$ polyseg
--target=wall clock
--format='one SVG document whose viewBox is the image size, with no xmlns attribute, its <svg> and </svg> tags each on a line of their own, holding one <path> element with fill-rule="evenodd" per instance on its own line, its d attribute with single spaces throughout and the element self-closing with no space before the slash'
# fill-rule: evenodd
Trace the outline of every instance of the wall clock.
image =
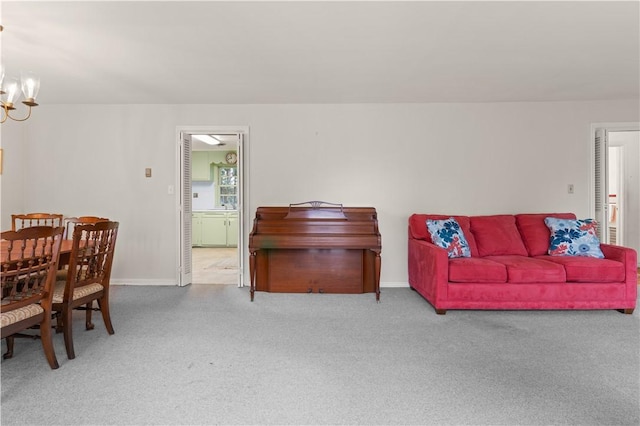
<svg viewBox="0 0 640 426">
<path fill-rule="evenodd" d="M 236 164 L 237 160 L 237 153 L 235 152 L 228 152 L 225 157 L 226 162 L 230 164 Z"/>
</svg>

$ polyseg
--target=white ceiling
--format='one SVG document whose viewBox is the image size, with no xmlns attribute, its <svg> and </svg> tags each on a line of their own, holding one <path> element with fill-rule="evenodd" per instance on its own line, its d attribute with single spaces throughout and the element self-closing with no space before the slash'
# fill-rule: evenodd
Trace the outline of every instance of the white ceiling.
<svg viewBox="0 0 640 426">
<path fill-rule="evenodd" d="M 190 2 L 120 1 L 31 2 L 2 0 L 0 7 L 2 61 L 10 75 L 28 69 L 41 76 L 40 104 L 132 104 L 359 103 L 526 101 L 625 99 L 640 97 L 640 2 L 529 2 L 343 1 L 235 2 L 207 1 Z"/>
</svg>

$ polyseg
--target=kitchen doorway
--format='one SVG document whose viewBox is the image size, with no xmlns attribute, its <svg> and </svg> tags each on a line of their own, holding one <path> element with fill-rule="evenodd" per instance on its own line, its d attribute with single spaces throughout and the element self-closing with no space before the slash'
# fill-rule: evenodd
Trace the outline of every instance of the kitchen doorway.
<svg viewBox="0 0 640 426">
<path fill-rule="evenodd" d="M 179 238 L 180 244 L 178 285 L 183 286 L 190 284 L 215 285 L 232 285 L 243 286 L 243 269 L 242 248 L 244 244 L 243 233 L 244 188 L 243 169 L 243 147 L 246 131 L 226 128 L 212 127 L 208 128 L 191 128 L 179 130 L 180 183 L 179 212 Z"/>
</svg>

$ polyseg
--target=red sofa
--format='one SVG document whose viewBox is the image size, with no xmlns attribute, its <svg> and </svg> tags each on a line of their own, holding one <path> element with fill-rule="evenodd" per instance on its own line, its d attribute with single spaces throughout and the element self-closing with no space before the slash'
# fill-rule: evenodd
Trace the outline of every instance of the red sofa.
<svg viewBox="0 0 640 426">
<path fill-rule="evenodd" d="M 576 219 L 572 213 L 528 214 L 481 216 L 461 216 L 414 214 L 409 217 L 408 270 L 410 286 L 432 304 L 438 314 L 445 314 L 448 309 L 615 309 L 628 314 L 633 313 L 637 297 L 637 254 L 634 249 L 604 244 L 600 245 L 605 259 L 579 256 L 551 256 L 547 254 L 550 232 L 544 222 L 545 217 L 550 216 L 565 219 Z M 448 258 L 446 250 L 433 244 L 426 223 L 426 219 L 444 219 L 455 217 L 468 242 L 472 257 Z"/>
</svg>

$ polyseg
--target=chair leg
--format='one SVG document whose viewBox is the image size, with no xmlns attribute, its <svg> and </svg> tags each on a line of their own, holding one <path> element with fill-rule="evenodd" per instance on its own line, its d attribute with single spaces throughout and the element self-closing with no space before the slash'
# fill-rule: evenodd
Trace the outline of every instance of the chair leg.
<svg viewBox="0 0 640 426">
<path fill-rule="evenodd" d="M 7 351 L 3 356 L 4 359 L 8 359 L 12 358 L 13 354 L 14 344 L 14 337 L 15 336 L 11 335 L 6 337 Z"/>
<path fill-rule="evenodd" d="M 72 328 L 72 309 L 67 307 L 66 306 L 62 313 L 63 317 L 63 327 L 65 347 L 67 353 L 68 359 L 74 359 L 75 355 L 73 343 Z"/>
<path fill-rule="evenodd" d="M 63 322 L 62 313 L 58 311 L 56 313 L 55 311 L 56 324 L 55 329 L 57 335 L 63 331 Z"/>
<path fill-rule="evenodd" d="M 85 316 L 85 322 L 86 330 L 92 330 L 96 327 L 95 326 L 92 322 L 93 301 L 91 301 L 87 303 L 85 307 L 86 311 Z"/>
<path fill-rule="evenodd" d="M 52 369 L 56 369 L 59 367 L 53 345 L 51 319 L 50 315 L 46 315 L 40 328 L 42 345 L 47 360 L 49 364 Z"/>
<path fill-rule="evenodd" d="M 102 314 L 103 319 L 105 326 L 107 330 L 110 335 L 114 334 L 114 330 L 112 324 L 110 316 L 108 296 L 104 296 L 98 300 L 98 305 Z"/>
</svg>

